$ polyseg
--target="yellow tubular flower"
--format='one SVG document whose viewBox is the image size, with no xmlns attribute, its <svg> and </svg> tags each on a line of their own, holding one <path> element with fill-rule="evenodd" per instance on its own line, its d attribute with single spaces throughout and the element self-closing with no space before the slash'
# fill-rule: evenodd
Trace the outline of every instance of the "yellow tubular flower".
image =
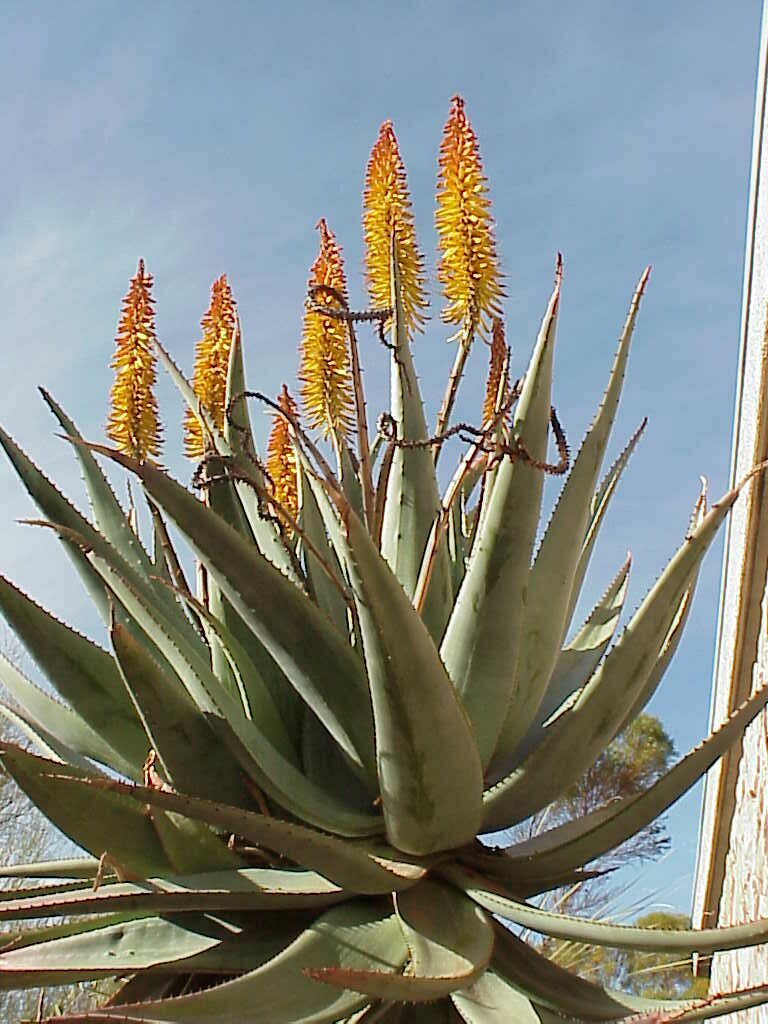
<svg viewBox="0 0 768 1024">
<path fill-rule="evenodd" d="M 156 378 L 154 341 L 156 336 L 151 292 L 153 277 L 145 271 L 144 261 L 140 259 L 136 275 L 132 279 L 123 306 L 115 343 L 115 352 L 110 365 L 116 372 L 111 391 L 111 407 L 106 430 L 108 436 L 121 452 L 142 461 L 149 457 L 159 457 L 161 445 L 161 429 L 156 398 L 153 393 Z"/>
<path fill-rule="evenodd" d="M 481 330 L 486 329 L 488 320 L 501 313 L 501 300 L 504 294 L 498 262 L 486 179 L 484 175 L 476 136 L 466 116 L 463 98 L 454 96 L 440 147 L 436 220 L 440 258 L 438 276 L 448 303 L 442 313 L 443 321 Z"/>
<path fill-rule="evenodd" d="M 295 520 L 298 514 L 299 507 L 297 465 L 288 422 L 283 416 L 275 413 L 273 419 L 273 425 L 268 439 L 266 468 L 271 480 L 274 498 Z M 284 384 L 281 393 L 276 400 L 281 409 L 297 418 L 297 405 Z"/>
<path fill-rule="evenodd" d="M 340 439 L 346 439 L 354 423 L 354 400 L 351 380 L 347 328 L 345 322 L 308 310 L 304 314 L 303 332 L 300 350 L 301 362 L 299 372 L 303 405 L 308 424 L 312 429 L 321 429 L 325 438 L 333 434 Z M 341 249 L 325 221 L 321 219 L 317 226 L 320 233 L 320 251 L 310 270 L 309 287 L 327 285 L 348 299 Z M 339 302 L 330 295 L 321 293 L 315 297 L 320 304 L 336 308 Z"/>
<path fill-rule="evenodd" d="M 236 325 L 236 306 L 225 274 L 212 284 L 210 306 L 201 321 L 203 333 L 196 347 L 192 384 L 196 394 L 211 415 L 216 426 L 221 430 L 224 424 L 226 387 L 229 357 Z M 184 439 L 185 453 L 190 459 L 197 460 L 203 458 L 205 447 L 202 427 L 198 417 L 187 408 L 184 421 L 185 435 Z"/>
<path fill-rule="evenodd" d="M 406 174 L 391 121 L 386 121 L 381 127 L 369 159 L 366 175 L 363 222 L 366 250 L 366 278 L 373 305 L 378 308 L 390 307 L 391 301 L 390 244 L 394 232 L 396 257 L 399 270 L 406 325 L 409 333 L 421 328 L 425 320 L 424 311 L 428 304 L 425 291 L 424 258 L 417 248 L 414 222 L 407 186 Z"/>
<path fill-rule="evenodd" d="M 493 323 L 489 367 L 482 416 L 483 426 L 487 425 L 493 418 L 496 412 L 500 385 L 504 377 L 504 388 L 500 406 L 508 403 L 511 393 L 508 376 L 509 364 L 509 349 L 506 344 L 504 326 L 500 318 L 494 318 Z"/>
</svg>

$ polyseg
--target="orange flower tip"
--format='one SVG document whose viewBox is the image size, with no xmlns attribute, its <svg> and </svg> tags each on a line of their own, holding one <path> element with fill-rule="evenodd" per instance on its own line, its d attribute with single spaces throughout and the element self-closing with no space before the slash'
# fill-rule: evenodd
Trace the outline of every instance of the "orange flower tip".
<svg viewBox="0 0 768 1024">
<path fill-rule="evenodd" d="M 151 290 L 154 278 L 145 271 L 144 259 L 140 259 L 124 301 L 115 341 L 115 349 L 111 365 L 116 372 L 111 391 L 110 412 L 107 425 L 107 434 L 119 452 L 141 461 L 160 455 L 162 429 L 158 414 L 157 404 L 153 391 L 156 381 L 155 325 Z"/>
<path fill-rule="evenodd" d="M 236 305 L 226 274 L 222 274 L 212 284 L 208 309 L 201 319 L 202 335 L 196 346 L 192 383 L 193 389 L 201 404 L 209 414 L 218 431 L 224 428 L 227 377 L 231 348 L 238 326 Z M 185 434 L 184 440 L 185 452 L 190 459 L 199 460 L 205 453 L 205 439 L 199 417 L 189 408 L 185 414 L 184 424 Z"/>
<path fill-rule="evenodd" d="M 466 115 L 464 100 L 456 94 L 452 99 L 440 147 L 436 220 L 440 258 L 437 274 L 447 301 L 441 315 L 445 322 L 460 325 L 461 329 L 486 330 L 493 318 L 501 313 L 501 301 L 505 294 L 498 262 L 486 178 L 484 174 L 476 135 Z"/>
<path fill-rule="evenodd" d="M 366 278 L 372 303 L 378 309 L 392 306 L 391 254 L 394 243 L 400 282 L 400 292 L 406 328 L 410 334 L 423 325 L 428 304 L 425 288 L 424 258 L 418 249 L 405 168 L 391 119 L 381 125 L 370 155 L 366 171 L 363 218 L 365 241 L 365 256 Z"/>
<path fill-rule="evenodd" d="M 320 429 L 326 438 L 333 435 L 342 439 L 347 436 L 354 422 L 354 402 L 350 363 L 348 328 L 344 321 L 308 308 L 304 315 L 300 354 L 299 375 L 302 403 L 308 424 L 313 429 Z M 327 297 L 321 297 L 322 304 L 330 306 L 346 305 L 348 292 L 341 247 L 323 217 L 317 225 L 320 235 L 319 252 L 310 270 L 308 285 L 310 289 L 324 287 L 329 289 Z"/>
<path fill-rule="evenodd" d="M 299 508 L 298 483 L 298 473 L 289 420 L 277 410 L 272 413 L 273 421 L 267 445 L 266 467 L 275 500 L 294 520 L 298 514 Z M 284 383 L 277 399 L 277 407 L 294 420 L 298 419 L 298 408 Z"/>
</svg>

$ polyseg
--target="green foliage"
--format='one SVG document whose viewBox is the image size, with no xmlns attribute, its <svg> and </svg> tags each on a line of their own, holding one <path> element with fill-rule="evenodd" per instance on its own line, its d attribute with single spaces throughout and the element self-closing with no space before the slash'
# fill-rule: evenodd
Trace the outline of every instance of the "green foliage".
<svg viewBox="0 0 768 1024">
<path fill-rule="evenodd" d="M 614 800 L 629 798 L 649 788 L 670 769 L 675 753 L 674 744 L 657 717 L 642 713 L 611 743 L 581 778 L 568 789 L 552 806 L 547 815 L 548 827 L 563 821 L 577 819 Z M 657 820 L 635 835 L 622 846 L 612 852 L 601 865 L 614 867 L 631 862 L 660 856 L 670 845 L 663 821 Z"/>
</svg>

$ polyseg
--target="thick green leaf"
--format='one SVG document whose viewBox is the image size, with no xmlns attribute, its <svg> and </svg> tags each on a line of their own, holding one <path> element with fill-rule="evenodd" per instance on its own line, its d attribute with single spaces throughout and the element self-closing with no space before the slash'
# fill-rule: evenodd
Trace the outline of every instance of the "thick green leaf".
<svg viewBox="0 0 768 1024">
<path fill-rule="evenodd" d="M 496 748 L 500 732 L 514 699 L 516 721 L 530 723 L 536 709 L 524 694 L 513 694 L 512 688 L 519 649 L 530 563 L 541 502 L 544 473 L 521 460 L 505 456 L 495 471 L 493 486 L 486 500 L 468 566 L 441 646 L 442 659 L 472 721 L 484 767 L 488 764 Z M 516 410 L 513 435 L 521 439 L 532 458 L 545 459 L 549 419 L 553 352 L 560 288 L 558 281 L 551 296 Z"/>
<path fill-rule="evenodd" d="M 463 991 L 453 993 L 451 998 L 466 1024 L 509 1024 L 513 1021 L 517 1024 L 540 1024 L 540 1019 L 528 998 L 492 970 L 488 970 L 470 987 Z"/>
<path fill-rule="evenodd" d="M 148 463 L 141 464 L 106 449 L 108 455 L 137 474 L 154 499 L 189 540 L 202 562 L 307 703 L 321 719 L 345 752 L 359 765 L 372 767 L 373 753 L 372 718 L 369 697 L 361 663 L 345 641 L 302 592 L 219 517 L 163 472 Z"/>
<path fill-rule="evenodd" d="M 142 573 L 151 574 L 153 570 L 152 562 L 140 542 L 107 479 L 87 446 L 82 443 L 73 445 L 81 469 L 92 509 L 95 526 L 126 560 Z M 40 388 L 41 395 L 62 427 L 68 438 L 81 442 L 83 438 L 72 421 L 44 388 Z"/>
<path fill-rule="evenodd" d="M 608 873 L 604 870 L 583 870 L 579 868 L 573 868 L 566 870 L 537 870 L 536 864 L 528 859 L 515 859 L 508 857 L 503 847 L 487 847 L 477 844 L 472 848 L 461 852 L 458 857 L 458 863 L 482 875 L 493 883 L 499 883 L 518 898 L 524 899 L 558 888 L 574 886 Z"/>
<path fill-rule="evenodd" d="M 69 748 L 80 755 L 110 766 L 128 777 L 139 777 L 136 767 L 127 762 L 116 752 L 73 710 L 52 697 L 29 680 L 0 652 L 0 682 L 21 708 L 24 719 L 39 733 L 47 734 L 49 745 L 52 737 L 60 745 Z"/>
<path fill-rule="evenodd" d="M 161 344 L 155 338 L 155 346 L 160 359 L 187 405 L 201 422 L 205 436 L 210 438 L 217 453 L 225 460 L 230 462 L 236 476 L 235 487 L 259 550 L 267 559 L 285 575 L 295 580 L 296 574 L 290 557 L 274 521 L 266 509 L 267 488 L 262 468 L 245 434 L 240 433 L 240 441 L 234 441 L 233 435 L 236 431 L 230 433 L 230 441 L 218 430 L 211 416 L 198 399 L 192 387 Z M 245 398 L 236 404 L 236 424 L 249 423 Z M 231 383 L 237 383 L 235 379 L 241 375 L 241 371 L 233 366 Z"/>
<path fill-rule="evenodd" d="M 142 806 L 118 793 L 96 790 L 82 785 L 76 788 L 52 777 L 63 772 L 78 779 L 97 778 L 96 774 L 35 756 L 8 742 L 3 742 L 0 757 L 2 765 L 43 814 L 75 843 L 97 857 L 107 852 L 126 870 L 139 876 L 162 875 L 175 870 Z"/>
<path fill-rule="evenodd" d="M 472 842 L 479 828 L 482 809 L 482 768 L 469 722 L 426 627 L 355 513 L 347 508 L 343 517 L 349 543 L 353 581 L 373 706 L 382 806 L 389 842 L 408 853 L 427 854 Z"/>
<path fill-rule="evenodd" d="M 761 920 L 742 925 L 702 930 L 688 929 L 664 930 L 627 925 L 621 925 L 552 912 L 520 901 L 487 887 L 482 879 L 465 873 L 455 866 L 446 866 L 441 872 L 488 912 L 498 915 L 515 924 L 556 938 L 614 948 L 664 953 L 679 953 L 688 955 L 695 952 L 706 953 L 721 950 L 739 949 L 761 944 L 768 940 L 768 920 Z"/>
<path fill-rule="evenodd" d="M 114 621 L 111 630 L 111 639 L 124 683 L 134 702 L 145 729 L 149 744 L 156 753 L 167 781 L 177 789 L 195 793 L 203 797 L 222 799 L 229 802 L 249 804 L 251 798 L 243 782 L 239 764 L 221 743 L 177 676 L 172 676 L 139 644 L 125 627 Z"/>
<path fill-rule="evenodd" d="M 96 857 L 108 853 L 120 867 L 133 875 L 161 874 L 210 870 L 241 865 L 242 861 L 207 827 L 198 822 L 176 817 L 156 808 L 143 807 L 110 790 L 89 788 L 88 783 L 107 779 L 98 773 L 34 756 L 9 743 L 4 743 L 0 756 L 3 766 L 45 815 L 69 838 Z"/>
<path fill-rule="evenodd" d="M 409 597 L 414 594 L 429 533 L 441 507 L 433 449 L 429 446 L 398 446 L 394 449 L 387 485 L 381 532 L 381 553 Z M 428 437 L 422 398 L 412 356 L 403 309 L 398 266 L 393 247 L 392 262 L 392 332 L 390 412 L 397 426 L 398 441 L 423 443 Z M 438 548 L 422 615 L 432 637 L 439 644 L 452 607 L 453 593 L 446 539 L 444 535 Z"/>
<path fill-rule="evenodd" d="M 553 800 L 588 769 L 620 729 L 628 710 L 649 694 L 649 681 L 654 686 L 659 682 L 653 672 L 678 611 L 678 607 L 720 525 L 738 496 L 739 487 L 727 493 L 686 538 L 638 609 L 619 640 L 568 711 L 551 723 L 545 737 L 523 764 L 485 794 L 486 812 L 484 825 L 490 831 L 524 820 Z"/>
<path fill-rule="evenodd" d="M 474 983 L 487 967 L 493 948 L 493 931 L 490 919 L 461 894 L 451 887 L 435 881 L 427 881 L 397 896 L 397 914 L 410 955 L 407 973 L 393 977 L 390 972 L 336 968 L 315 969 L 307 972 L 312 978 L 344 988 L 350 988 L 380 999 L 408 1002 L 431 1002 Z"/>
<path fill-rule="evenodd" d="M 29 494 L 38 507 L 49 520 L 90 539 L 97 534 L 88 522 L 45 476 L 8 434 L 0 428 L 0 443 Z M 103 584 L 88 562 L 80 545 L 75 543 L 64 533 L 59 533 L 60 538 L 68 555 L 72 560 L 103 620 L 108 622 L 110 612 L 108 598 Z"/>
<path fill-rule="evenodd" d="M 361 520 L 365 520 L 361 482 L 349 446 L 343 441 L 333 447 L 336 447 L 339 472 L 338 473 L 342 491 L 347 501 Z"/>
<path fill-rule="evenodd" d="M 248 651 L 233 630 L 200 602 L 188 595 L 185 599 L 208 629 L 209 636 L 216 639 L 223 654 L 229 665 L 236 689 L 232 695 L 246 717 L 256 722 L 279 754 L 298 766 L 298 755 L 282 719 L 280 709 L 277 705 L 270 688 L 265 684 L 260 671 L 253 662 Z M 239 618 L 230 607 L 221 608 L 231 622 L 235 617 Z M 229 606 L 225 599 L 219 604 Z"/>
<path fill-rule="evenodd" d="M 497 921 L 494 926 L 496 939 L 492 966 L 499 975 L 534 1001 L 560 1014 L 580 1020 L 613 1020 L 647 1007 L 648 1001 L 623 993 L 609 991 L 565 969 L 539 953 L 530 945 L 522 941 Z M 657 1008 L 671 1008 L 670 1002 L 653 1001 Z"/>
<path fill-rule="evenodd" d="M 300 466 L 299 474 L 301 498 L 300 526 L 308 543 L 304 545 L 304 555 L 308 579 L 316 602 L 343 636 L 348 634 L 348 606 L 343 593 L 346 583 L 338 556 L 328 537 L 323 516 L 315 491 L 320 485 L 304 467 Z"/>
<path fill-rule="evenodd" d="M 282 756 L 256 722 L 245 717 L 242 705 L 233 698 L 216 678 L 204 660 L 177 635 L 169 633 L 150 608 L 144 604 L 141 596 L 97 557 L 91 554 L 93 562 L 119 600 L 166 657 L 200 711 L 247 773 L 263 790 L 291 813 L 318 827 L 346 835 L 370 835 L 379 831 L 380 818 L 373 814 L 367 815 L 349 810 L 300 773 L 296 767 Z"/>
<path fill-rule="evenodd" d="M 648 419 L 644 419 L 615 460 L 601 482 L 592 499 L 589 519 L 583 541 L 578 565 L 575 572 L 570 596 L 568 612 L 566 618 L 566 631 L 570 624 L 598 535 L 612 498 L 615 493 L 622 475 L 646 428 Z"/>
<path fill-rule="evenodd" d="M 0 866 L 0 878 L 52 878 L 95 879 L 98 871 L 99 861 L 93 858 L 82 858 L 72 859 L 65 859 Z"/>
<path fill-rule="evenodd" d="M 32 742 L 38 753 L 45 757 L 64 763 L 68 763 L 87 770 L 92 767 L 91 763 L 77 752 L 68 747 L 57 738 L 35 722 L 23 711 L 0 701 L 0 716 L 23 735 L 27 739 Z"/>
<path fill-rule="evenodd" d="M 637 286 L 620 340 L 614 363 L 602 401 L 575 460 L 543 537 L 530 573 L 525 605 L 525 615 L 514 687 L 515 700 L 509 711 L 500 742 L 501 750 L 511 750 L 522 738 L 541 705 L 557 662 L 568 625 L 570 600 L 581 551 L 573 539 L 585 535 L 590 516 L 591 501 L 618 408 L 636 316 L 650 270 L 648 267 Z"/>
<path fill-rule="evenodd" d="M 118 752 L 124 765 L 131 766 L 131 777 L 140 777 L 140 770 L 148 752 L 146 737 L 131 702 L 123 688 L 116 662 L 107 652 L 48 613 L 0 575 L 0 611 L 56 690 L 108 747 Z"/>
<path fill-rule="evenodd" d="M 425 867 L 410 861 L 392 850 L 369 848 L 367 844 L 346 842 L 302 826 L 253 812 L 162 790 L 135 786 L 112 780 L 103 780 L 98 783 L 99 788 L 106 788 L 138 802 L 178 813 L 240 836 L 249 841 L 321 873 L 349 891 L 367 894 L 385 894 L 412 886 L 424 876 Z"/>
<path fill-rule="evenodd" d="M 554 669 L 543 700 L 532 726 L 515 754 L 515 761 L 520 763 L 541 740 L 545 734 L 545 724 L 550 717 L 566 706 L 589 680 L 599 664 L 612 639 L 620 617 L 626 595 L 631 558 L 627 559 L 603 596 L 595 606 L 577 635 L 561 652 Z"/>
<path fill-rule="evenodd" d="M 641 793 L 612 802 L 586 815 L 507 848 L 505 855 L 511 876 L 517 875 L 523 883 L 551 873 L 572 870 L 601 856 L 620 845 L 654 821 L 697 782 L 703 775 L 743 734 L 748 725 L 768 703 L 768 686 L 761 689 L 733 712 L 727 721 L 653 785 Z"/>
<path fill-rule="evenodd" d="M 308 922 L 305 915 L 284 911 L 268 918 L 254 915 L 253 925 L 245 928 L 229 923 L 220 916 L 187 913 L 163 918 L 153 917 L 109 923 L 103 919 L 41 929 L 34 944 L 14 945 L 8 952 L 0 952 L 0 990 L 76 983 L 113 975 L 160 969 L 167 972 L 237 973 L 253 969 L 277 955 L 301 934 Z"/>
<path fill-rule="evenodd" d="M 255 455 L 256 449 L 245 393 L 247 389 L 243 355 L 242 333 L 239 322 L 233 335 L 228 364 L 225 400 L 226 414 L 224 419 L 223 432 L 224 439 L 235 453 L 240 454 Z"/>
<path fill-rule="evenodd" d="M 344 891 L 314 872 L 291 870 L 245 868 L 238 870 L 224 870 L 190 875 L 151 877 L 145 881 L 108 883 L 95 890 L 92 886 L 61 893 L 50 893 L 4 901 L 0 905 L 0 921 L 23 920 L 55 916 L 123 912 L 140 915 L 225 910 L 235 911 L 272 910 L 279 911 L 329 906 L 345 899 Z"/>
<path fill-rule="evenodd" d="M 61 1022 L 114 1021 L 141 1021 L 150 1024 L 193 1021 L 198 1024 L 208 1021 L 222 1024 L 333 1024 L 367 1003 L 367 998 L 357 993 L 317 983 L 306 976 L 306 971 L 321 966 L 360 970 L 389 968 L 394 977 L 398 974 L 408 955 L 397 918 L 377 904 L 360 901 L 341 906 L 325 913 L 293 943 L 266 964 L 236 979 L 190 995 L 158 1001 L 124 1005 L 98 1011 L 97 1015 L 77 1014 L 60 1018 Z"/>
</svg>

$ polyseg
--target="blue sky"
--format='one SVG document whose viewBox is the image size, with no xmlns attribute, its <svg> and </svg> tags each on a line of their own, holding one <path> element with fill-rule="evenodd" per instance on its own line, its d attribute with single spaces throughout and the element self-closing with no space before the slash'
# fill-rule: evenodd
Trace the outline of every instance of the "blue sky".
<svg viewBox="0 0 768 1024">
<path fill-rule="evenodd" d="M 187 369 L 211 282 L 226 271 L 240 304 L 251 384 L 272 392 L 294 376 L 304 288 L 316 245 L 314 225 L 324 215 L 344 246 L 352 295 L 362 302 L 360 195 L 367 156 L 382 119 L 393 118 L 407 168 L 421 246 L 434 266 L 433 196 L 438 142 L 452 94 L 461 92 L 479 139 L 494 202 L 500 253 L 507 278 L 506 331 L 521 373 L 549 291 L 555 251 L 564 253 L 566 277 L 557 362 L 556 404 L 572 443 L 577 442 L 600 395 L 634 284 L 646 262 L 655 268 L 641 315 L 617 432 L 615 451 L 647 413 L 651 422 L 607 523 L 592 574 L 593 593 L 602 589 L 630 547 L 634 556 L 631 602 L 636 605 L 681 537 L 703 472 L 715 497 L 727 483 L 736 360 L 760 3 L 756 0 L 658 2 L 412 2 L 330 4 L 86 2 L 6 4 L 0 51 L 0 190 L 3 212 L 0 246 L 1 421 L 71 495 L 81 500 L 78 474 L 34 388 L 45 384 L 93 440 L 103 437 L 114 333 L 121 300 L 140 256 L 155 275 L 158 335 Z M 53 539 L 13 522 L 31 509 L 9 469 L 0 463 L 0 564 L 2 571 L 81 629 L 96 629 L 87 601 Z M 662 716 L 682 753 L 706 730 L 720 564 L 720 548 L 708 557 L 685 642 L 652 709 Z M 689 906 L 699 795 L 670 815 L 676 850 L 663 865 L 650 869 L 642 886 L 684 910 Z M 430 417 L 434 416 L 452 353 L 436 316 L 415 350 Z M 167 429 L 166 462 L 186 478 L 191 470 L 177 457 L 181 409 L 165 382 L 160 391 Z M 364 336 L 369 396 L 374 411 L 386 408 L 386 365 L 372 338 Z M 459 404 L 461 417 L 475 418 L 485 358 L 478 352 Z"/>
</svg>

